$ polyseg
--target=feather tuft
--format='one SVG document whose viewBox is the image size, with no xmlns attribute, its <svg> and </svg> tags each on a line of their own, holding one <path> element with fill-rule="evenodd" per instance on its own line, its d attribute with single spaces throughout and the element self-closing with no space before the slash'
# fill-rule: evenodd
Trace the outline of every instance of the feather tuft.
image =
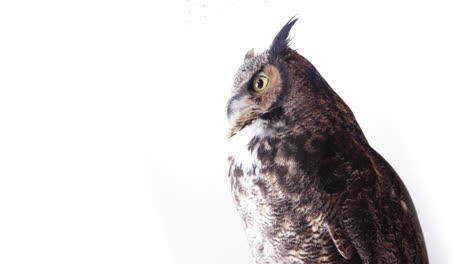
<svg viewBox="0 0 468 264">
<path fill-rule="evenodd" d="M 289 43 L 291 39 L 289 36 L 289 33 L 292 27 L 296 22 L 298 18 L 292 17 L 283 27 L 278 33 L 274 39 L 270 47 L 269 51 L 270 59 L 274 59 L 289 47 Z"/>
</svg>

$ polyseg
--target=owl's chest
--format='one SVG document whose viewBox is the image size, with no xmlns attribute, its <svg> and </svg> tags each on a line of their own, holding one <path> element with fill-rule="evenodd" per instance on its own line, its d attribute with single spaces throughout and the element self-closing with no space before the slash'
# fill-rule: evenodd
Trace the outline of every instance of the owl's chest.
<svg viewBox="0 0 468 264">
<path fill-rule="evenodd" d="M 269 241 L 268 234 L 276 221 L 274 216 L 275 206 L 274 204 L 281 195 L 272 189 L 272 183 L 265 171 L 265 166 L 258 156 L 258 146 L 257 142 L 265 137 L 268 134 L 260 120 L 245 128 L 230 140 L 229 157 L 229 175 L 231 183 L 231 192 L 237 209 L 243 221 L 246 234 L 254 256 L 257 260 L 274 253 L 274 246 Z"/>
<path fill-rule="evenodd" d="M 258 124 L 253 124 L 253 126 L 247 129 L 230 143 L 234 145 L 229 156 L 229 174 L 231 182 L 231 189 L 233 198 L 238 211 L 244 224 L 244 228 L 253 254 L 258 263 L 291 263 L 306 263 L 300 259 L 307 251 L 316 249 L 318 244 L 323 243 L 322 236 L 324 232 L 323 225 L 323 217 L 316 214 L 308 207 L 301 208 L 297 206 L 300 196 L 293 197 L 290 193 L 285 192 L 278 180 L 278 176 L 275 172 L 278 167 L 286 168 L 284 170 L 295 170 L 293 163 L 288 165 L 286 159 L 279 158 L 277 140 L 272 140 L 271 135 Z M 269 156 L 269 152 L 278 154 Z"/>
<path fill-rule="evenodd" d="M 287 178 L 289 174 L 293 174 L 298 171 L 297 163 L 290 156 L 284 155 L 284 143 L 272 131 L 267 128 L 265 121 L 257 120 L 237 134 L 230 140 L 229 167 L 229 174 L 231 182 L 231 189 L 237 206 L 241 214 L 258 214 L 258 220 L 265 218 L 271 219 L 271 215 L 278 216 L 277 210 L 284 210 L 287 203 L 294 203 L 294 199 L 298 200 L 301 197 L 292 195 L 283 188 L 284 182 L 283 180 Z"/>
<path fill-rule="evenodd" d="M 270 204 L 281 195 L 277 190 L 273 188 L 274 184 L 274 179 L 268 172 L 268 168 L 272 166 L 272 161 L 267 162 L 259 156 L 259 151 L 267 152 L 277 147 L 264 143 L 271 134 L 265 127 L 264 121 L 255 121 L 233 137 L 230 142 L 229 164 L 229 176 L 231 180 L 231 184 L 232 192 L 238 207 L 251 207 L 240 200 L 259 205 L 266 205 Z M 259 149 L 261 145 L 263 150 Z"/>
</svg>

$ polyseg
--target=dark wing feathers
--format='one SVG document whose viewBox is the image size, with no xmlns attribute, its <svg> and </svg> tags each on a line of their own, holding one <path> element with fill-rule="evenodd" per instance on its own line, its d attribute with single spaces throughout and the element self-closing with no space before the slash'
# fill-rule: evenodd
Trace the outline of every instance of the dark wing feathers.
<svg viewBox="0 0 468 264">
<path fill-rule="evenodd" d="M 370 264 L 389 263 L 408 263 L 423 264 L 428 263 L 423 237 L 411 199 L 402 181 L 389 164 L 362 139 L 355 138 L 349 135 L 337 133 L 322 144 L 320 167 L 316 176 L 320 177 L 322 192 L 326 195 L 328 202 L 336 203 L 327 220 L 329 234 L 337 250 L 344 259 L 348 260 L 352 258 L 351 263 L 355 263 L 353 254 L 358 255 L 362 262 Z"/>
<path fill-rule="evenodd" d="M 327 226 L 329 234 L 336 248 L 342 257 L 346 259 L 351 259 L 353 251 L 353 247 L 349 239 L 343 231 L 340 226 L 332 225 L 333 224 L 328 224 Z"/>
<path fill-rule="evenodd" d="M 416 213 L 410 197 L 403 183 L 397 174 L 386 161 L 365 142 L 352 139 L 347 148 L 354 149 L 354 155 L 346 157 L 353 166 L 353 173 L 348 179 L 346 189 L 342 194 L 341 205 L 339 216 L 339 224 L 345 234 L 335 231 L 338 242 L 332 237 L 336 245 L 346 244 L 347 240 L 340 237 L 348 238 L 350 242 L 360 257 L 363 263 L 373 264 L 384 263 L 407 263 L 424 264 L 428 263 L 427 253 L 425 249 L 423 236 L 418 222 Z"/>
</svg>

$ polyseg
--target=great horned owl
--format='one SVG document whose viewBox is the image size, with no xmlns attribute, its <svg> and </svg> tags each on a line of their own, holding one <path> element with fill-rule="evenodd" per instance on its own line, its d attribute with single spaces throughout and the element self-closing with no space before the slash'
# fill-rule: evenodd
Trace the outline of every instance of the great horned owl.
<svg viewBox="0 0 468 264">
<path fill-rule="evenodd" d="M 229 158 L 229 174 L 234 202 L 243 221 L 248 240 L 257 264 L 356 263 L 429 263 L 423 236 L 413 204 L 405 186 L 391 166 L 370 146 L 350 109 L 332 89 L 310 62 L 289 47 L 289 32 L 297 19 L 291 19 L 280 31 L 274 39 L 269 49 L 256 55 L 252 50 L 246 54 L 244 62 L 234 79 L 232 94 L 227 106 L 227 114 L 230 126 L 228 136 L 232 148 Z"/>
</svg>

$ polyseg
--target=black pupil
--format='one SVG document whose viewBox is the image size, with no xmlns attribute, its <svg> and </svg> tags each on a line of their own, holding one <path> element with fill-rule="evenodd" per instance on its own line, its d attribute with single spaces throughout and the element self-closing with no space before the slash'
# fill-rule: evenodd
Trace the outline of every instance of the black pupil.
<svg viewBox="0 0 468 264">
<path fill-rule="evenodd" d="M 259 89 L 262 89 L 264 85 L 264 81 L 261 79 L 257 79 L 256 83 L 256 87 Z"/>
</svg>

